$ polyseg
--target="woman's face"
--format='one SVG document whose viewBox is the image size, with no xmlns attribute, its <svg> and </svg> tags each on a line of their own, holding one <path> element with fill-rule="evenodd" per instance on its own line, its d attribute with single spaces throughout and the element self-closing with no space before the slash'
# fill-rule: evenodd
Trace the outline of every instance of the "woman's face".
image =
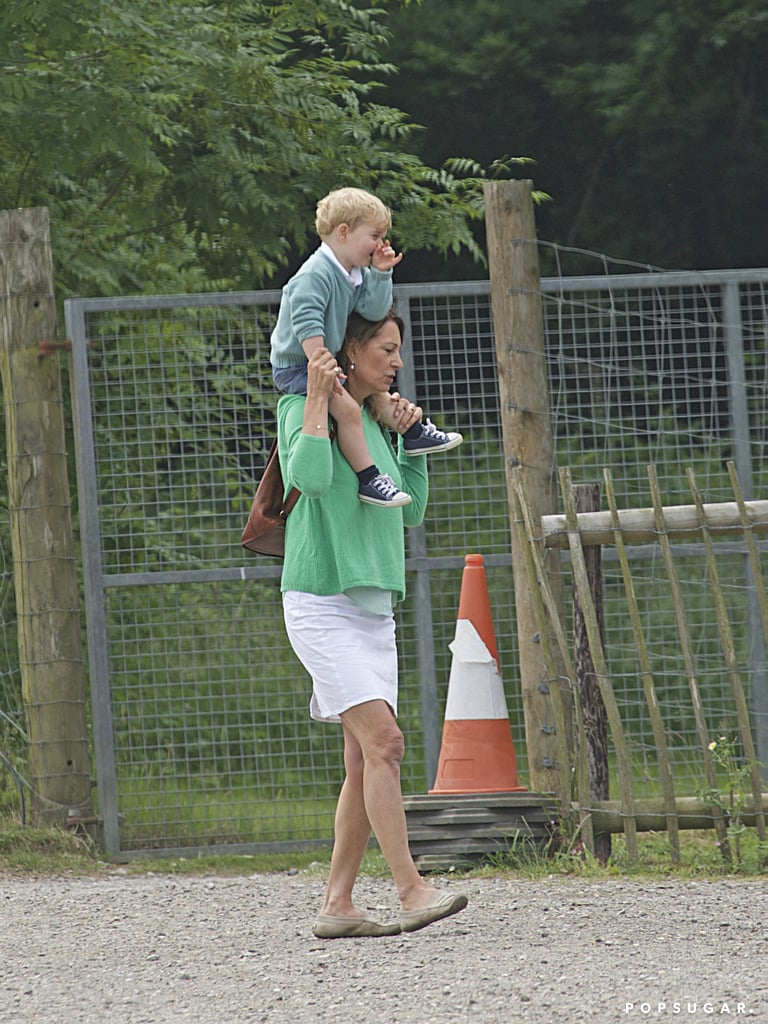
<svg viewBox="0 0 768 1024">
<path fill-rule="evenodd" d="M 351 346 L 349 351 L 350 369 L 348 376 L 347 389 L 360 402 L 375 393 L 388 391 L 394 382 L 396 374 L 403 366 L 401 355 L 402 343 L 398 326 L 394 321 L 387 320 L 375 335 L 371 337 L 365 345 Z M 351 371 L 351 363 L 355 364 L 355 369 Z"/>
</svg>

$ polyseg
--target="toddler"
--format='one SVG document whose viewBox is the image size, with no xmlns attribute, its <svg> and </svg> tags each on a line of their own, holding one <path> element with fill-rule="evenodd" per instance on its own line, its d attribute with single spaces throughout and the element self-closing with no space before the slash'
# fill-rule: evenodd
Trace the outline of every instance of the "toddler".
<svg viewBox="0 0 768 1024">
<path fill-rule="evenodd" d="M 307 361 L 313 350 L 325 346 L 335 355 L 342 346 L 349 314 L 354 311 L 367 320 L 380 321 L 392 307 L 392 272 L 403 256 L 396 253 L 386 237 L 391 226 L 391 212 L 377 197 L 359 188 L 341 188 L 330 193 L 317 203 L 316 229 L 322 243 L 285 285 L 271 342 L 271 360 L 275 385 L 282 393 L 307 394 Z M 358 495 L 361 501 L 384 507 L 399 507 L 409 503 L 412 497 L 398 488 L 390 476 L 380 473 L 370 454 L 362 429 L 362 419 L 337 418 L 337 436 L 341 451 L 358 476 Z M 428 420 L 414 425 L 402 436 L 405 453 L 413 456 L 450 450 L 463 442 L 462 434 L 443 432 Z M 339 369 L 340 381 L 346 379 Z"/>
</svg>

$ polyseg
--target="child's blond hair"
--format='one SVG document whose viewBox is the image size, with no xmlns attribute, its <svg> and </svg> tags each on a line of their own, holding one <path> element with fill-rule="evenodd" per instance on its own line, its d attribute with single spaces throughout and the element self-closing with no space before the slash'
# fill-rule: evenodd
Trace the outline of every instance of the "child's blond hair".
<svg viewBox="0 0 768 1024">
<path fill-rule="evenodd" d="M 345 223 L 352 229 L 363 223 L 372 223 L 385 234 L 391 226 L 391 211 L 374 195 L 362 189 L 350 187 L 345 187 L 331 192 L 318 202 L 316 210 L 316 230 L 319 237 L 324 238 L 330 235 L 340 224 Z"/>
</svg>

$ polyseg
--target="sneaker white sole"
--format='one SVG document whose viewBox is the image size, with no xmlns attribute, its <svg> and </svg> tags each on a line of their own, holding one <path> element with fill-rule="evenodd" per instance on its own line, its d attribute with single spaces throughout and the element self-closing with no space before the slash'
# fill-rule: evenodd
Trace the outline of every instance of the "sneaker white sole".
<svg viewBox="0 0 768 1024">
<path fill-rule="evenodd" d="M 390 500 L 380 499 L 358 494 L 358 497 L 361 502 L 385 508 L 395 508 L 404 506 L 409 504 L 413 501 L 410 495 L 406 495 L 402 498 L 394 498 Z"/>
<path fill-rule="evenodd" d="M 463 436 L 459 435 L 460 436 L 440 445 L 434 445 L 420 449 L 413 449 L 405 448 L 406 455 L 411 456 L 426 455 L 435 453 L 439 453 L 451 450 L 462 444 L 463 440 Z"/>
</svg>

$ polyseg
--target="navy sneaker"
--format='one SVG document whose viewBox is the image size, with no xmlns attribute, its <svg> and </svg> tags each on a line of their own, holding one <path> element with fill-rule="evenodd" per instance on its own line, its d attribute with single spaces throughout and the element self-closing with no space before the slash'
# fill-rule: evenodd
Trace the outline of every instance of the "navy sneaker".
<svg viewBox="0 0 768 1024">
<path fill-rule="evenodd" d="M 412 499 L 406 492 L 400 491 L 390 476 L 383 474 L 379 474 L 368 483 L 359 485 L 358 497 L 362 502 L 384 507 L 400 507 L 411 503 Z"/>
<path fill-rule="evenodd" d="M 412 439 L 404 438 L 403 445 L 405 451 L 408 456 L 413 456 L 448 451 L 460 445 L 464 438 L 459 432 L 445 432 L 434 426 L 430 420 L 426 419 L 422 424 L 422 433 L 420 437 Z"/>
</svg>

